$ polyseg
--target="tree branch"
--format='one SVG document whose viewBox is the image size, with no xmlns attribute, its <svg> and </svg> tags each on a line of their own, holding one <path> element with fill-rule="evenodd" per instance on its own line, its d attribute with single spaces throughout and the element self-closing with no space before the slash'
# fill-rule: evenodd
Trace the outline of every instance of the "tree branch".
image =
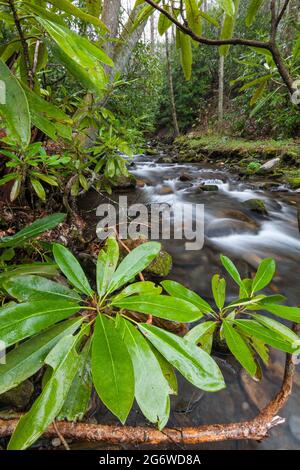
<svg viewBox="0 0 300 470">
<path fill-rule="evenodd" d="M 66 439 L 72 439 L 84 441 L 99 442 L 106 442 L 112 444 L 141 444 L 146 445 L 176 444 L 193 445 L 208 442 L 215 442 L 229 440 L 262 440 L 268 436 L 270 429 L 284 422 L 284 419 L 277 415 L 286 402 L 292 390 L 293 377 L 295 368 L 290 354 L 286 358 L 285 372 L 281 389 L 275 397 L 254 419 L 240 423 L 218 424 L 208 425 L 196 427 L 178 428 L 166 428 L 162 431 L 149 427 L 136 427 L 124 426 L 102 425 L 83 423 L 73 423 L 62 421 L 56 422 L 56 425 L 50 425 L 44 434 L 45 437 L 52 438 L 57 436 L 57 430 Z M 8 437 L 13 433 L 18 423 L 18 419 L 0 419 L 0 437 Z"/>
<path fill-rule="evenodd" d="M 289 2 L 289 0 L 286 1 L 278 17 L 276 15 L 275 0 L 271 1 L 271 36 L 269 41 L 263 41 L 240 38 L 220 39 L 211 39 L 200 36 L 195 33 L 185 24 L 180 23 L 170 12 L 164 9 L 152 0 L 143 0 L 147 3 L 167 17 L 173 24 L 184 33 L 190 36 L 194 40 L 199 43 L 213 46 L 230 45 L 235 46 L 240 45 L 259 48 L 268 50 L 271 52 L 279 73 L 289 92 L 292 96 L 294 90 L 292 86 L 293 81 L 286 66 L 276 43 L 276 34 L 278 25 L 281 20 Z"/>
<path fill-rule="evenodd" d="M 189 27 L 184 24 L 180 23 L 176 18 L 171 15 L 169 11 L 165 10 L 160 6 L 152 0 L 146 0 L 144 1 L 154 8 L 159 11 L 163 14 L 172 22 L 183 32 L 188 35 L 197 42 L 207 45 L 217 46 L 226 45 L 246 45 L 246 46 L 262 48 L 270 50 L 270 46 L 271 46 L 269 42 L 247 39 L 240 38 L 220 39 L 211 39 L 200 36 L 193 32 Z"/>
<path fill-rule="evenodd" d="M 14 19 L 15 25 L 19 34 L 20 40 L 20 41 L 22 45 L 24 56 L 24 65 L 28 83 L 29 87 L 32 89 L 34 85 L 34 80 L 33 73 L 31 67 L 30 59 L 29 50 L 26 38 L 23 32 L 18 14 L 14 4 L 14 0 L 8 0 L 9 5 L 11 9 Z"/>
<path fill-rule="evenodd" d="M 282 19 L 285 12 L 290 2 L 290 0 L 285 0 L 285 2 L 276 20 L 276 28 L 277 28 L 279 24 Z"/>
</svg>

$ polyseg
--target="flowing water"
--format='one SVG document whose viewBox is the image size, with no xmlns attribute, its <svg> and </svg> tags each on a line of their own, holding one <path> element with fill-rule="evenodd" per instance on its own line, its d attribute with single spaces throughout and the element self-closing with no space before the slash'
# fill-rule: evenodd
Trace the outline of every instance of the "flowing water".
<svg viewBox="0 0 300 470">
<path fill-rule="evenodd" d="M 270 191 L 259 189 L 263 186 L 261 182 L 244 183 L 221 167 L 209 167 L 198 164 L 169 164 L 155 163 L 153 157 L 136 157 L 132 171 L 138 179 L 142 180 L 145 184 L 134 191 L 126 193 L 130 201 L 148 204 L 162 202 L 172 205 L 177 204 L 204 204 L 205 212 L 205 239 L 203 249 L 196 251 L 185 251 L 185 240 L 163 240 L 164 247 L 173 256 L 173 268 L 169 278 L 179 281 L 211 301 L 210 279 L 213 274 L 222 272 L 219 257 L 221 252 L 233 259 L 244 277 L 249 277 L 256 268 L 261 258 L 272 257 L 277 261 L 277 273 L 270 287 L 270 293 L 279 292 L 287 296 L 289 305 L 297 305 L 300 301 L 299 283 L 300 277 L 300 238 L 297 217 L 297 205 L 300 200 L 300 195 L 278 185 Z M 265 373 L 263 381 L 257 384 L 241 372 L 235 361 L 229 356 L 218 356 L 217 360 L 224 374 L 227 385 L 226 390 L 213 394 L 203 393 L 180 379 L 180 395 L 172 398 L 172 413 L 169 425 L 182 426 L 239 421 L 251 418 L 272 398 L 280 386 L 283 371 L 284 355 L 272 350 L 270 367 Z M 293 395 L 281 414 L 286 418 L 286 423 L 273 430 L 270 438 L 262 443 L 244 442 L 223 443 L 201 446 L 201 448 L 222 448 L 277 449 L 299 448 L 300 438 L 300 374 L 296 378 Z M 93 231 L 98 220 L 94 212 L 101 200 L 99 194 L 91 193 L 84 198 L 81 204 Z M 267 215 L 261 215 L 250 210 L 244 202 L 253 198 L 262 200 L 267 210 Z M 136 408 L 130 415 L 129 424 L 144 424 L 143 418 Z M 102 408 L 97 414 L 97 419 L 101 422 L 115 422 L 114 418 Z M 218 191 L 199 191 L 199 185 L 218 185 Z M 237 295 L 237 289 L 229 278 L 228 287 L 229 298 Z M 191 209 L 189 217 L 194 217 Z"/>
</svg>

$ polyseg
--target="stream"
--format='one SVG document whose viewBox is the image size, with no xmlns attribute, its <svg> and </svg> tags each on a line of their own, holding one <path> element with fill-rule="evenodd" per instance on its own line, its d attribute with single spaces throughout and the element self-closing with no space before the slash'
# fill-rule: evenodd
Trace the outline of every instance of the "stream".
<svg viewBox="0 0 300 470">
<path fill-rule="evenodd" d="M 210 277 L 216 273 L 223 273 L 219 260 L 220 252 L 231 257 L 244 277 L 250 277 L 263 257 L 273 257 L 277 263 L 276 275 L 268 292 L 286 294 L 289 305 L 297 305 L 299 301 L 300 255 L 300 238 L 297 217 L 297 205 L 300 201 L 300 194 L 290 191 L 278 184 L 271 188 L 261 181 L 243 182 L 224 168 L 195 164 L 169 164 L 157 163 L 155 157 L 136 156 L 131 170 L 140 183 L 135 190 L 121 193 L 127 195 L 131 203 L 139 203 L 196 204 L 204 204 L 205 223 L 204 227 L 205 239 L 203 249 L 196 251 L 186 251 L 185 240 L 163 240 L 164 247 L 173 257 L 173 269 L 168 277 L 184 284 L 211 302 Z M 218 354 L 217 361 L 224 375 L 227 388 L 219 393 L 204 393 L 180 378 L 178 397 L 172 397 L 172 411 L 169 426 L 193 426 L 204 424 L 241 421 L 254 417 L 268 402 L 279 389 L 283 374 L 284 354 L 273 350 L 269 369 L 265 370 L 262 382 L 256 383 L 243 372 L 232 357 Z M 300 370 L 298 365 L 293 394 L 281 414 L 287 421 L 271 431 L 270 438 L 261 443 L 247 441 L 207 444 L 197 447 L 212 449 L 298 449 L 300 441 Z M 89 225 L 89 229 L 94 231 L 98 220 L 94 212 L 101 201 L 101 196 L 91 191 L 81 199 L 80 208 Z M 267 214 L 263 215 L 249 209 L 245 201 L 258 198 L 264 202 Z M 128 425 L 144 425 L 145 421 L 138 409 L 134 408 L 129 417 Z M 95 417 L 99 422 L 116 423 L 115 419 L 103 406 Z M 228 299 L 234 298 L 238 293 L 235 284 L 226 275 Z M 199 191 L 201 184 L 218 186 L 218 191 Z M 120 194 L 114 194 L 114 200 Z"/>
</svg>

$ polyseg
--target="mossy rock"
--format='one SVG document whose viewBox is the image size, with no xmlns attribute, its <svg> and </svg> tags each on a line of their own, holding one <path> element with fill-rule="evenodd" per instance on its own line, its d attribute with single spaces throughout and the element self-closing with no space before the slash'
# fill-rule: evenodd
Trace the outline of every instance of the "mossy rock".
<svg viewBox="0 0 300 470">
<path fill-rule="evenodd" d="M 250 199 L 243 202 L 243 205 L 248 209 L 261 215 L 267 215 L 268 213 L 264 203 L 261 199 L 257 199 L 253 198 L 255 199 Z"/>
<path fill-rule="evenodd" d="M 290 186 L 292 189 L 296 189 L 300 188 L 300 177 L 291 177 L 293 178 L 288 178 L 288 182 Z"/>
<path fill-rule="evenodd" d="M 128 176 L 124 176 L 124 175 L 117 177 L 119 178 L 114 179 L 114 184 L 113 182 L 114 188 L 114 189 L 118 190 L 119 189 L 121 190 L 132 189 L 136 187 L 136 179 L 134 175 L 130 174 Z"/>
<path fill-rule="evenodd" d="M 151 263 L 145 270 L 146 273 L 152 276 L 163 277 L 167 276 L 170 272 L 172 268 L 172 258 L 170 254 L 166 251 L 162 249 L 155 259 Z M 149 241 L 147 238 L 141 237 L 137 239 L 128 239 L 123 241 L 126 245 L 131 251 L 135 248 L 144 243 Z M 124 247 L 121 247 L 121 250 L 124 251 Z M 124 253 L 125 256 L 128 253 Z"/>
<path fill-rule="evenodd" d="M 160 277 L 164 277 L 168 275 L 170 272 L 172 268 L 172 259 L 171 255 L 167 252 L 163 250 L 162 250 L 158 256 L 153 260 L 151 264 L 147 267 L 146 272 L 152 275 Z"/>
<path fill-rule="evenodd" d="M 30 380 L 26 380 L 16 387 L 0 395 L 0 404 L 3 405 L 10 406 L 16 409 L 25 409 L 29 403 L 34 392 L 34 386 Z"/>
</svg>

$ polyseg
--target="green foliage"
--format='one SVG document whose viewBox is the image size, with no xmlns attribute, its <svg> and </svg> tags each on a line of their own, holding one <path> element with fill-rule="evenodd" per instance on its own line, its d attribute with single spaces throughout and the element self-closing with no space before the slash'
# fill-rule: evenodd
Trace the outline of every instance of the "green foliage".
<svg viewBox="0 0 300 470">
<path fill-rule="evenodd" d="M 175 281 L 163 281 L 160 287 L 149 281 L 135 282 L 135 277 L 148 266 L 159 253 L 161 248 L 158 242 L 148 242 L 138 246 L 119 263 L 119 247 L 115 238 L 109 237 L 97 260 L 96 293 L 92 288 L 82 268 L 72 253 L 62 245 L 53 244 L 53 257 L 70 286 L 46 278 L 42 273 L 19 271 L 1 279 L 1 287 L 13 301 L 5 303 L 0 310 L 0 338 L 9 346 L 7 363 L 1 367 L 0 394 L 15 387 L 47 365 L 41 393 L 30 409 L 21 419 L 8 445 L 8 449 L 24 449 L 33 444 L 56 417 L 74 420 L 83 418 L 88 408 L 93 384 L 100 398 L 109 410 L 125 423 L 135 398 L 144 416 L 161 429 L 167 424 L 170 410 L 170 394 L 177 393 L 177 386 L 173 368 L 177 369 L 185 378 L 198 388 L 211 392 L 225 388 L 224 380 L 217 365 L 210 355 L 214 337 L 219 334 L 237 360 L 251 376 L 260 378 L 259 359 L 268 364 L 268 345 L 285 352 L 298 354 L 300 350 L 300 340 L 292 330 L 275 319 L 256 313 L 266 311 L 275 316 L 296 322 L 300 322 L 300 308 L 281 305 L 283 297 L 259 293 L 270 283 L 275 272 L 275 263 L 271 258 L 262 261 L 253 280 L 242 279 L 232 261 L 221 255 L 221 261 L 225 269 L 238 285 L 240 292 L 239 298 L 226 304 L 226 281 L 217 274 L 212 280 L 212 289 L 216 307 L 210 305 L 198 295 Z M 202 320 L 182 338 L 152 324 L 137 319 L 139 314 L 185 323 Z M 51 220 L 38 221 L 10 241 L 14 246 L 38 235 L 43 227 L 47 228 L 61 220 L 61 215 L 53 215 Z M 6 247 L 9 240 L 4 240 Z"/>
<path fill-rule="evenodd" d="M 4 176 L 0 181 L 0 186 L 5 184 L 9 181 L 13 181 L 13 185 L 10 194 L 10 198 L 11 202 L 18 198 L 28 182 L 36 194 L 42 201 L 46 201 L 46 193 L 44 187 L 44 183 L 51 186 L 58 186 L 59 182 L 59 170 L 65 166 L 70 161 L 70 157 L 61 157 L 57 155 L 48 156 L 41 142 L 37 142 L 27 146 L 26 150 L 18 152 L 14 151 L 2 150 L 2 154 L 9 158 L 5 168 L 10 168 L 11 172 Z"/>
</svg>

